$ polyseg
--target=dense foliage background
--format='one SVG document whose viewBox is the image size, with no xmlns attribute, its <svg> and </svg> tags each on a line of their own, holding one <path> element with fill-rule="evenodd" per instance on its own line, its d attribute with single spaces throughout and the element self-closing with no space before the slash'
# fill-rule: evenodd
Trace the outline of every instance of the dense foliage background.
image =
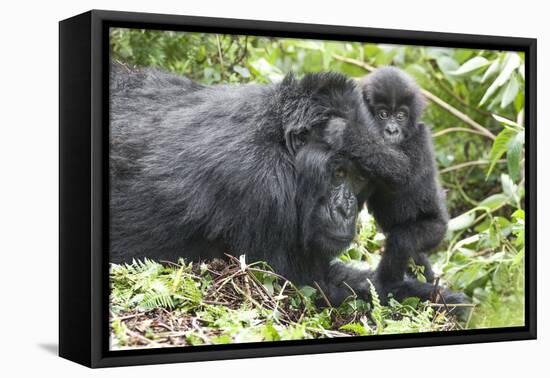
<svg viewBox="0 0 550 378">
<path fill-rule="evenodd" d="M 447 192 L 447 202 L 452 218 L 446 240 L 430 258 L 444 285 L 467 293 L 476 305 L 468 322 L 459 324 L 440 309 L 414 300 L 382 306 L 378 303 L 368 304 L 353 298 L 341 308 L 316 309 L 311 300 L 319 292 L 311 287 L 296 288 L 270 272 L 268 267 L 237 261 L 221 266 L 209 265 L 194 266 L 183 262 L 165 266 L 148 261 L 127 265 L 112 265 L 111 317 L 112 343 L 114 348 L 270 340 L 443 330 L 461 328 L 506 327 L 524 325 L 524 123 L 524 55 L 516 52 L 390 45 L 122 29 L 112 29 L 111 34 L 111 58 L 132 65 L 161 67 L 206 84 L 255 82 L 266 83 L 280 81 L 290 70 L 298 76 L 308 72 L 333 70 L 359 78 L 378 66 L 391 64 L 404 69 L 416 79 L 430 102 L 422 120 L 432 128 L 441 181 Z M 365 209 L 360 216 L 359 237 L 341 259 L 363 261 L 376 266 L 384 238 Z"/>
</svg>

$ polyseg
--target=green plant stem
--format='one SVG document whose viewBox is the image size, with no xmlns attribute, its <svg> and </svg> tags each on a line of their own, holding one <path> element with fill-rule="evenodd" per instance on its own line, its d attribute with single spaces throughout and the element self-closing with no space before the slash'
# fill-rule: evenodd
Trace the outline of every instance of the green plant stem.
<svg viewBox="0 0 550 378">
<path fill-rule="evenodd" d="M 485 165 L 490 164 L 490 161 L 486 160 L 476 160 L 474 161 L 470 161 L 462 163 L 443 169 L 439 171 L 440 174 L 444 174 L 453 171 L 473 166 Z M 504 163 L 507 161 L 503 160 L 498 160 L 497 163 Z"/>
<path fill-rule="evenodd" d="M 473 129 L 457 127 L 450 127 L 452 128 L 447 128 L 437 132 L 433 133 L 432 135 L 434 138 L 439 137 L 452 132 L 462 132 L 475 134 L 484 136 L 485 134 L 477 130 Z"/>
</svg>

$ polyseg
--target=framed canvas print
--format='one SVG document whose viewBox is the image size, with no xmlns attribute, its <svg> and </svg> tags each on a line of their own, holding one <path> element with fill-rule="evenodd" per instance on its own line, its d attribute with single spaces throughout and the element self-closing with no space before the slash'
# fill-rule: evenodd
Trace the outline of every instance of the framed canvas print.
<svg viewBox="0 0 550 378">
<path fill-rule="evenodd" d="M 534 39 L 102 11 L 95 10 L 60 22 L 60 356 L 91 367 L 144 364 L 528 339 L 536 338 L 536 174 L 536 43 Z"/>
</svg>

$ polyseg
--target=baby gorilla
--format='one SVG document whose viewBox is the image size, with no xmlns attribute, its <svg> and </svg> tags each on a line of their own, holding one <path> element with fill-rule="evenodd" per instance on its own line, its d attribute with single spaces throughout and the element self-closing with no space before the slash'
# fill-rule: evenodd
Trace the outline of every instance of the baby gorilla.
<svg viewBox="0 0 550 378">
<path fill-rule="evenodd" d="M 387 303 L 390 295 L 400 301 L 408 297 L 418 297 L 422 300 L 435 299 L 433 285 L 420 282 L 409 277 L 398 281 L 384 282 L 367 265 L 343 263 L 337 256 L 351 244 L 355 235 L 359 201 L 358 196 L 369 191 L 370 180 L 362 176 L 360 168 L 343 154 L 331 150 L 327 144 L 312 142 L 302 146 L 296 153 L 295 164 L 297 181 L 296 196 L 300 229 L 299 235 L 303 256 L 290 262 L 296 275 L 291 276 L 296 283 L 313 284 L 303 279 L 309 276 L 321 289 L 332 305 L 337 305 L 354 294 L 363 299 L 369 299 L 373 284 L 383 304 Z M 439 292 L 447 304 L 464 303 L 464 295 L 441 288 Z M 455 308 L 452 313 L 462 316 Z"/>
<path fill-rule="evenodd" d="M 332 305 L 337 305 L 354 294 L 363 299 L 370 298 L 372 282 L 383 303 L 387 303 L 390 292 L 395 299 L 400 300 L 413 296 L 426 300 L 433 298 L 434 285 L 422 283 L 410 278 L 398 281 L 383 283 L 367 265 L 345 263 L 336 257 L 349 246 L 355 235 L 358 210 L 358 195 L 367 191 L 370 182 L 361 176 L 359 168 L 343 155 L 329 149 L 327 145 L 313 142 L 306 144 L 297 151 L 295 163 L 297 182 L 296 198 L 300 229 L 299 237 L 303 252 L 302 258 L 293 260 L 291 265 L 295 274 L 290 277 L 297 283 L 306 284 L 317 283 Z M 442 289 L 441 293 L 447 303 L 462 303 L 464 298 L 461 294 Z M 303 280 L 309 276 L 314 282 Z"/>
<path fill-rule="evenodd" d="M 386 235 L 386 248 L 378 269 L 378 279 L 382 282 L 395 282 L 403 279 L 409 257 L 413 257 L 416 264 L 424 267 L 424 275 L 429 282 L 433 282 L 434 276 L 426 253 L 436 247 L 444 238 L 448 220 L 448 214 L 444 201 L 444 194 L 436 178 L 436 169 L 430 132 L 419 120 L 425 104 L 419 88 L 412 78 L 403 71 L 393 67 L 383 67 L 366 76 L 361 82 L 365 102 L 374 120 L 375 128 L 382 136 L 385 143 L 403 152 L 410 159 L 408 178 L 405 183 L 401 182 L 398 186 L 385 179 L 373 180 L 371 188 L 360 195 L 360 201 L 366 201 L 369 210 Z"/>
</svg>

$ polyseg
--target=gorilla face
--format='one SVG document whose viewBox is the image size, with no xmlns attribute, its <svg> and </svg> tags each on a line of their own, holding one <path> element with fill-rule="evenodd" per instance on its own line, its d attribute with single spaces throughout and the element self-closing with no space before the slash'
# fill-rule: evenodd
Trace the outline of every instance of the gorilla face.
<svg viewBox="0 0 550 378">
<path fill-rule="evenodd" d="M 357 170 L 350 161 L 336 154 L 321 144 L 308 144 L 301 149 L 296 157 L 297 190 L 298 212 L 303 218 L 299 223 L 301 227 L 301 240 L 306 250 L 317 255 L 336 256 L 349 245 L 355 236 L 356 224 L 358 209 L 357 194 L 365 188 L 367 182 L 359 175 Z"/>
<path fill-rule="evenodd" d="M 376 129 L 380 132 L 384 140 L 391 144 L 398 144 L 407 139 L 414 133 L 419 119 L 425 105 L 424 99 L 418 86 L 411 77 L 404 72 L 394 67 L 383 67 L 378 69 L 364 78 L 361 83 L 365 102 L 373 118 L 376 125 Z"/>
<path fill-rule="evenodd" d="M 332 164 L 330 162 L 327 172 L 327 181 L 329 181 L 328 192 L 328 196 L 320 196 L 319 205 L 316 212 L 314 213 L 320 226 L 320 230 L 325 232 L 320 234 L 324 239 L 337 244 L 342 243 L 344 248 L 352 241 L 355 235 L 355 226 L 358 209 L 356 195 L 358 192 L 359 183 L 355 178 L 354 173 L 349 165 L 341 161 L 337 161 Z"/>
<path fill-rule="evenodd" d="M 389 143 L 399 143 L 404 139 L 406 139 L 409 133 L 408 127 L 409 113 L 409 107 L 406 105 L 388 107 L 386 103 L 376 104 L 374 111 L 375 119 L 379 130 L 381 130 L 385 141 Z"/>
</svg>

